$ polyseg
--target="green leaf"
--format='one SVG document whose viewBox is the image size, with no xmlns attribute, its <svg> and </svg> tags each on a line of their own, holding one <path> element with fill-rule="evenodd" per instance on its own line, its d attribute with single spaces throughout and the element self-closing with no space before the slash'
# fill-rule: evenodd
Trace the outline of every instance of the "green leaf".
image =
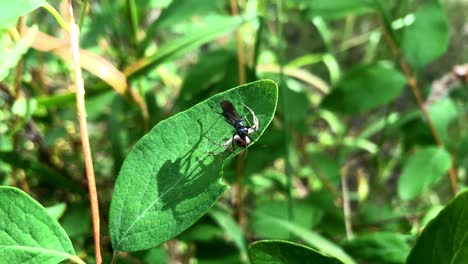
<svg viewBox="0 0 468 264">
<path fill-rule="evenodd" d="M 450 154 L 444 149 L 433 146 L 420 149 L 415 152 L 413 156 L 408 159 L 404 165 L 402 173 L 398 183 L 398 193 L 400 198 L 405 200 L 414 198 L 426 191 L 436 183 L 448 170 L 450 168 L 451 162 Z"/>
<path fill-rule="evenodd" d="M 296 264 L 294 263 L 303 264 L 340 264 L 342 262 L 335 258 L 326 256 L 312 249 L 302 245 L 286 241 L 276 240 L 265 240 L 261 241 L 258 241 L 249 245 L 249 257 L 252 264 Z"/>
<path fill-rule="evenodd" d="M 208 14 L 222 9 L 222 5 L 221 2 L 209 0 L 178 0 L 172 2 L 168 7 L 163 10 L 160 17 L 156 20 L 155 24 L 156 28 L 161 29 L 169 27 L 172 27 L 176 24 L 186 20 L 194 16 L 205 16 Z"/>
<path fill-rule="evenodd" d="M 224 159 L 232 156 L 229 152 L 216 157 L 209 153 L 222 151 L 223 147 L 217 146 L 233 136 L 233 128 L 224 121 L 222 116 L 217 113 L 221 111 L 219 104 L 221 100 L 228 99 L 237 107 L 239 114 L 252 120 L 242 103 L 250 107 L 259 119 L 259 132 L 250 135 L 254 143 L 259 138 L 273 118 L 277 101 L 277 85 L 273 82 L 266 79 L 237 87 L 212 97 L 158 124 L 136 144 L 123 163 L 115 186 L 110 209 L 110 234 L 114 250 L 125 251 L 133 251 L 147 249 L 158 245 L 172 238 L 190 226 L 206 212 L 228 187 L 221 182 L 220 173 Z M 234 154 L 241 152 L 238 147 Z"/>
<path fill-rule="evenodd" d="M 289 238 L 289 230 L 282 228 L 272 228 L 276 224 L 271 222 L 270 217 L 288 221 L 288 212 L 287 208 L 288 204 L 286 200 L 268 200 L 263 202 L 258 202 L 254 212 L 251 217 L 250 224 L 250 229 L 259 236 L 272 239 L 285 239 Z M 305 201 L 294 201 L 293 215 L 294 217 L 294 224 L 305 229 L 311 229 L 320 222 L 324 214 L 322 210 L 316 207 L 312 203 Z M 309 212 L 306 214 L 302 213 L 304 212 Z"/>
<path fill-rule="evenodd" d="M 403 263 L 409 254 L 410 248 L 406 240 L 404 235 L 398 233 L 382 232 L 377 232 L 361 235 L 351 240 L 345 241 L 342 245 L 345 249 L 348 252 L 354 256 L 367 261 L 373 261 L 377 263 Z"/>
<path fill-rule="evenodd" d="M 19 61 L 22 57 L 28 50 L 32 43 L 35 34 L 38 27 L 33 26 L 32 30 L 28 32 L 26 36 L 10 46 L 4 47 L 0 50 L 0 56 L 3 60 L 0 60 L 0 81 L 3 81 L 8 75 L 11 69 L 16 66 Z M 9 8 L 3 7 L 0 9 L 0 13 Z M 20 1 L 13 1 L 16 2 L 22 2 Z"/>
<path fill-rule="evenodd" d="M 180 91 L 179 98 L 185 101 L 192 99 L 197 94 L 202 93 L 206 93 L 210 86 L 221 81 L 225 77 L 229 60 L 235 59 L 235 53 L 228 50 L 220 49 L 222 50 L 216 50 L 202 55 L 197 63 L 191 67 L 184 80 Z"/>
<path fill-rule="evenodd" d="M 373 10 L 373 6 L 372 1 L 366 0 L 335 0 L 331 1 L 327 0 L 295 0 L 306 5 L 310 9 L 309 14 L 314 17 L 319 16 L 327 18 L 335 18 L 333 19 L 342 18 L 351 14 L 359 14 L 371 12 Z"/>
<path fill-rule="evenodd" d="M 223 211 L 219 209 L 210 209 L 210 214 L 213 218 L 218 224 L 218 225 L 222 227 L 224 231 L 224 233 L 228 235 L 230 239 L 232 239 L 235 244 L 244 255 L 247 256 L 247 248 L 245 242 L 245 238 L 243 234 L 242 230 L 232 217 L 228 213 Z"/>
<path fill-rule="evenodd" d="M 244 23 L 253 17 L 244 17 L 238 16 L 236 17 L 231 17 L 221 18 L 216 22 L 219 22 L 206 25 L 200 29 L 188 34 L 182 38 L 176 40 L 162 46 L 153 55 L 141 59 L 128 67 L 125 71 L 126 75 L 138 76 L 155 67 L 161 64 L 184 54 L 218 37 L 223 34 L 226 34 L 235 30 Z"/>
<path fill-rule="evenodd" d="M 30 12 L 37 8 L 47 4 L 47 2 L 43 0 L 2 0 L 2 7 L 0 10 L 0 23 L 1 25 L 4 21 L 8 21 L 12 19 L 17 18 Z"/>
<path fill-rule="evenodd" d="M 433 121 L 435 127 L 443 142 L 450 143 L 450 137 L 448 133 L 448 129 L 451 122 L 456 119 L 458 115 L 456 107 L 453 101 L 449 98 L 445 98 L 445 99 L 438 101 L 431 106 L 429 110 L 430 117 Z"/>
<path fill-rule="evenodd" d="M 421 263 L 428 264 L 435 264 L 444 263 L 459 264 L 468 263 L 468 191 L 464 191 L 455 198 L 440 212 L 438 216 L 429 223 L 418 239 L 407 260 L 406 264 L 417 264 Z"/>
<path fill-rule="evenodd" d="M 47 212 L 39 203 L 17 188 L 7 187 L 2 186 L 0 189 L 0 252 L 2 263 L 39 263 L 43 264 L 52 263 L 54 264 L 64 260 L 71 259 L 78 263 L 84 263 L 75 256 L 75 252 L 69 238 L 63 229 Z"/>
<path fill-rule="evenodd" d="M 62 217 L 66 209 L 67 205 L 64 203 L 58 203 L 58 204 L 46 208 L 47 212 L 51 217 L 57 221 Z"/>
<path fill-rule="evenodd" d="M 296 236 L 301 239 L 310 246 L 329 256 L 333 256 L 337 258 L 346 264 L 355 264 L 356 262 L 340 247 L 334 243 L 319 234 L 308 229 L 286 220 L 270 216 L 266 214 L 263 214 L 264 220 L 269 222 L 270 229 L 271 228 L 287 230 L 292 234 Z"/>
<path fill-rule="evenodd" d="M 420 69 L 445 53 L 448 47 L 449 39 L 448 24 L 448 20 L 440 4 L 435 1 L 431 1 L 431 2 L 419 8 L 415 14 L 415 19 L 414 23 L 405 29 L 402 41 L 402 50 L 404 55 L 411 65 L 417 69 Z"/>
<path fill-rule="evenodd" d="M 339 83 L 325 99 L 322 103 L 324 107 L 334 111 L 350 114 L 365 112 L 390 102 L 399 96 L 406 82 L 405 77 L 398 71 L 383 64 L 378 64 L 374 65 L 368 65 L 358 66 L 347 72 L 347 73 Z"/>
</svg>

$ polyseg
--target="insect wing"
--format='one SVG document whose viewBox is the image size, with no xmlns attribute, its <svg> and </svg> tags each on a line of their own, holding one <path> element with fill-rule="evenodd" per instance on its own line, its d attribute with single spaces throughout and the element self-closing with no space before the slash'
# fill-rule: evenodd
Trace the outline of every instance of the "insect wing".
<svg viewBox="0 0 468 264">
<path fill-rule="evenodd" d="M 232 125 L 236 122 L 235 121 L 239 120 L 241 119 L 236 110 L 234 106 L 231 102 L 227 100 L 224 100 L 220 102 L 220 107 L 222 108 L 223 112 L 224 113 L 222 113 L 226 120 L 226 121 Z"/>
</svg>

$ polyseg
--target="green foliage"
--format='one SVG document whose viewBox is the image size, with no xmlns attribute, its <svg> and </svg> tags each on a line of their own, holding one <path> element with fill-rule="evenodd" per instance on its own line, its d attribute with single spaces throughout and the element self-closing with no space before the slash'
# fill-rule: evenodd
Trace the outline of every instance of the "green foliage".
<svg viewBox="0 0 468 264">
<path fill-rule="evenodd" d="M 259 241 L 254 243 L 249 246 L 249 257 L 252 264 L 292 264 L 296 263 L 337 264 L 343 263 L 332 257 L 328 257 L 310 248 L 297 244 L 286 241 L 276 240 L 265 240 L 263 241 Z"/>
<path fill-rule="evenodd" d="M 406 241 L 405 236 L 397 233 L 387 232 L 378 232 L 374 233 L 364 234 L 351 240 L 345 241 L 342 244 L 345 250 L 360 259 L 362 259 L 368 263 L 370 262 L 375 263 L 404 263 L 409 253 L 410 248 Z"/>
<path fill-rule="evenodd" d="M 371 12 L 373 8 L 373 4 L 372 1 L 366 0 L 352 0 L 354 1 L 346 0 L 338 0 L 334 1 L 320 0 L 296 0 L 296 1 L 305 5 L 309 8 L 309 12 L 311 16 L 318 16 L 328 18 L 342 18 L 350 14 L 361 14 Z"/>
<path fill-rule="evenodd" d="M 420 69 L 442 55 L 447 50 L 449 41 L 448 26 L 447 18 L 440 4 L 435 1 L 433 1 L 420 7 L 414 15 L 415 22 L 405 30 L 402 45 L 402 50 L 405 56 L 413 67 Z"/>
<path fill-rule="evenodd" d="M 450 159 L 450 154 L 443 149 L 436 147 L 427 147 L 418 150 L 406 162 L 402 172 L 398 187 L 398 193 L 401 199 L 412 199 L 422 194 L 439 181 L 442 176 L 447 172 L 450 167 L 451 160 Z"/>
<path fill-rule="evenodd" d="M 12 46 L 0 49 L 0 56 L 3 58 L 0 63 L 0 81 L 3 81 L 8 75 L 10 71 L 18 62 L 27 51 L 30 46 L 34 36 L 35 30 L 33 29 L 27 36 L 16 43 L 8 43 Z M 1 37 L 0 40 L 4 40 Z M 5 8 L 4 10 L 9 10 Z M 16 3 L 17 1 L 13 1 Z M 1 27 L 0 32 L 1 34 Z"/>
<path fill-rule="evenodd" d="M 439 213 L 437 217 L 430 222 L 423 231 L 421 235 L 418 239 L 407 260 L 407 264 L 424 263 L 451 263 L 458 264 L 465 263 L 468 257 L 468 210 L 466 205 L 468 204 L 468 191 L 464 191 L 455 198 Z"/>
<path fill-rule="evenodd" d="M 390 102 L 400 95 L 406 80 L 402 74 L 393 68 L 386 65 L 368 65 L 355 67 L 346 74 L 334 90 L 324 100 L 322 105 L 326 108 L 344 113 L 352 114 L 365 112 Z"/>
<path fill-rule="evenodd" d="M 467 242 L 466 192 L 447 205 L 457 192 L 466 188 L 468 160 L 466 65 L 464 30 L 468 7 L 463 1 L 357 0 L 211 1 L 177 0 L 79 1 L 3 0 L 0 19 L 0 185 L 20 187 L 48 209 L 17 189 L 0 187 L 0 262 L 19 263 L 96 262 L 92 219 L 100 218 L 103 263 L 250 263 L 287 263 L 403 263 L 409 254 L 408 263 L 468 263 Z M 251 108 L 259 119 L 260 130 L 248 135 L 252 141 L 247 150 L 238 147 L 223 154 L 221 144 L 232 139 L 235 129 L 223 120 L 219 103 L 223 99 L 231 100 L 248 128 L 254 120 L 245 105 Z M 69 2 L 80 29 L 80 57 L 86 93 L 86 113 L 77 113 L 74 70 L 70 58 L 70 41 L 68 20 Z M 98 216 L 91 214 L 80 127 L 76 117 L 86 116 L 100 209 Z M 280 107 L 276 110 L 277 90 L 275 82 L 259 79 L 271 79 L 281 85 Z"/>
<path fill-rule="evenodd" d="M 0 187 L 0 222 L 0 254 L 2 262 L 9 263 L 57 263 L 64 260 L 70 259 L 77 263 L 83 263 L 79 258 L 75 256 L 75 252 L 69 238 L 63 229 L 47 212 L 41 205 L 19 189 L 8 187 Z"/>
<path fill-rule="evenodd" d="M 158 124 L 136 144 L 124 161 L 115 186 L 110 209 L 110 233 L 114 250 L 123 251 L 134 251 L 146 249 L 156 246 L 172 238 L 191 225 L 205 213 L 225 191 L 227 186 L 220 182 L 222 160 L 210 154 L 218 152 L 223 149 L 212 143 L 231 135 L 233 129 L 225 124 L 218 113 L 221 100 L 231 100 L 240 110 L 243 103 L 252 108 L 259 120 L 260 128 L 257 136 L 253 137 L 254 141 L 263 133 L 272 119 L 275 111 L 277 98 L 277 88 L 274 82 L 263 80 L 238 87 L 217 95 L 201 103 Z M 224 158 L 230 157 L 229 153 L 225 153 Z"/>
</svg>

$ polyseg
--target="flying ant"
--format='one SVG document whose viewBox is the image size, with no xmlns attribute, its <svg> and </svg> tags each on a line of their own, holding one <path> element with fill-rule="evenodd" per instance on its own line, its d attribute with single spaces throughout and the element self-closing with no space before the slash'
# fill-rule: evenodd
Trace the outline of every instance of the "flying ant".
<svg viewBox="0 0 468 264">
<path fill-rule="evenodd" d="M 251 142 L 251 140 L 248 135 L 257 131 L 259 127 L 259 121 L 255 114 L 253 110 L 244 104 L 241 104 L 249 110 L 253 118 L 253 126 L 246 126 L 244 123 L 244 119 L 248 122 L 245 116 L 241 118 L 237 112 L 234 106 L 231 102 L 227 100 L 220 101 L 220 106 L 222 110 L 222 113 L 219 113 L 224 116 L 225 121 L 233 127 L 235 131 L 232 137 L 221 145 L 221 146 L 225 148 L 222 152 L 213 155 L 221 154 L 230 149 L 233 153 L 235 146 L 246 148 Z"/>
</svg>

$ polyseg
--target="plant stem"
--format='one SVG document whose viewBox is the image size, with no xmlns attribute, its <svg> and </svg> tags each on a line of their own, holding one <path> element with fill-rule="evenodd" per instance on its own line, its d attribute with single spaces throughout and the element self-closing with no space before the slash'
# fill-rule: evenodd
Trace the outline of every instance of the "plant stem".
<svg viewBox="0 0 468 264">
<path fill-rule="evenodd" d="M 284 41 L 283 37 L 283 33 L 282 26 L 283 28 L 282 12 L 283 14 L 282 0 L 276 0 L 277 25 L 278 43 L 278 58 L 280 70 L 279 71 L 280 84 L 279 95 L 281 103 L 283 114 L 284 130 L 283 128 L 284 151 L 285 172 L 287 179 L 287 188 L 288 210 L 288 218 L 290 222 L 294 220 L 293 212 L 292 191 L 292 170 L 290 161 L 289 144 L 290 140 L 288 132 L 289 130 L 289 118 L 287 112 L 287 108 L 285 94 L 286 84 L 284 71 L 285 57 L 285 48 L 282 41 Z"/>
<path fill-rule="evenodd" d="M 75 75 L 76 95 L 76 100 L 82 145 L 89 191 L 92 217 L 93 225 L 96 263 L 98 264 L 102 263 L 100 244 L 100 220 L 99 213 L 98 198 L 95 179 L 92 158 L 89 140 L 86 117 L 85 98 L 84 82 L 81 74 L 81 70 L 79 62 L 79 28 L 74 19 L 73 12 L 72 1 L 68 1 L 69 8 L 70 24 L 70 35 L 73 66 Z"/>
<path fill-rule="evenodd" d="M 408 81 L 408 83 L 416 99 L 418 106 L 422 112 L 423 116 L 427 123 L 431 131 L 433 137 L 438 147 L 443 148 L 445 147 L 439 135 L 431 118 L 428 110 L 425 104 L 419 88 L 418 86 L 416 77 L 412 71 L 409 65 L 402 55 L 396 44 L 396 42 L 389 30 L 385 25 L 383 20 L 381 16 L 378 16 L 378 21 L 382 28 L 384 33 L 385 39 L 391 50 L 393 55 L 398 61 L 400 67 Z M 451 157 L 451 166 L 448 174 L 451 186 L 453 196 L 455 196 L 458 188 L 457 185 L 455 163 L 452 155 Z"/>
<path fill-rule="evenodd" d="M 233 187 L 234 196 L 233 200 L 236 212 L 235 213 L 236 219 L 239 225 L 243 228 L 245 222 L 245 218 L 243 212 L 242 213 L 243 207 L 243 176 L 245 163 L 244 159 L 245 151 L 243 151 L 237 156 L 236 167 L 236 183 Z M 238 75 L 239 85 L 245 84 L 246 80 L 245 69 L 245 56 L 241 34 L 240 29 L 237 29 L 235 33 L 236 35 L 237 52 L 238 66 Z M 238 6 L 236 0 L 230 0 L 231 16 L 238 16 Z"/>
</svg>

